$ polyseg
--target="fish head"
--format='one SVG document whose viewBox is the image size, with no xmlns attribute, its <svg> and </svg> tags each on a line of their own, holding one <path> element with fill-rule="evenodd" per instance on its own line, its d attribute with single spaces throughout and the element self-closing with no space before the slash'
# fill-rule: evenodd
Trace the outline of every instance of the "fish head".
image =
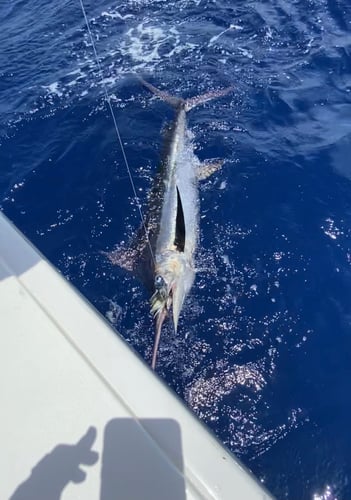
<svg viewBox="0 0 351 500">
<path fill-rule="evenodd" d="M 177 330 L 178 321 L 180 313 L 184 300 L 190 289 L 194 280 L 195 273 L 193 267 L 187 260 L 183 252 L 173 251 L 169 251 L 162 255 L 155 267 L 155 272 L 154 285 L 155 291 L 151 299 L 151 311 L 156 317 L 163 310 L 169 311 L 172 306 L 173 318 L 175 330 Z"/>
<path fill-rule="evenodd" d="M 170 251 L 161 256 L 156 264 L 155 269 L 154 287 L 155 291 L 151 298 L 151 311 L 156 319 L 156 329 L 153 360 L 152 367 L 154 368 L 161 329 L 162 325 L 172 307 L 173 323 L 176 332 L 177 330 L 178 320 L 185 299 L 191 287 L 194 280 L 195 272 L 192 266 L 185 257 L 184 253 L 176 251 Z"/>
</svg>

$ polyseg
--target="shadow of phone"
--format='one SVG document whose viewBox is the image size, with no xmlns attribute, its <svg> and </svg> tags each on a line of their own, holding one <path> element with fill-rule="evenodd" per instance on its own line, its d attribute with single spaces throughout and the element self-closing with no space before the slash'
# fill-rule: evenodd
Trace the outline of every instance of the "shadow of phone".
<svg viewBox="0 0 351 500">
<path fill-rule="evenodd" d="M 146 500 L 166 499 L 171 500 L 186 500 L 183 472 L 183 464 L 181 438 L 181 431 L 178 423 L 171 419 L 146 419 L 136 420 L 125 418 L 127 419 L 114 419 L 108 422 L 105 428 L 101 475 L 101 491 L 100 500 L 137 500 L 141 499 Z M 162 439 L 162 448 L 157 443 L 157 438 L 161 435 L 167 439 Z"/>
</svg>

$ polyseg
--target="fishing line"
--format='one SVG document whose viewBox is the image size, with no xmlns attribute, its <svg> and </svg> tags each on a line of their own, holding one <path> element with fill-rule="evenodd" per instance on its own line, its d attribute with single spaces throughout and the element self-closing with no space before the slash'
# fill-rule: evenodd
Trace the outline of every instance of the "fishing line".
<svg viewBox="0 0 351 500">
<path fill-rule="evenodd" d="M 155 260 L 151 245 L 147 231 L 144 217 L 141 205 L 136 190 L 131 171 L 127 158 L 115 116 L 111 102 L 111 99 L 107 91 L 107 88 L 103 80 L 103 73 L 92 34 L 84 5 L 83 0 L 79 0 L 92 46 L 102 85 L 104 90 L 105 97 L 111 114 L 115 129 L 118 141 L 122 154 L 123 158 L 128 174 L 132 188 L 134 196 L 138 209 L 141 220 L 145 233 L 150 252 L 154 264 L 155 266 Z"/>
</svg>

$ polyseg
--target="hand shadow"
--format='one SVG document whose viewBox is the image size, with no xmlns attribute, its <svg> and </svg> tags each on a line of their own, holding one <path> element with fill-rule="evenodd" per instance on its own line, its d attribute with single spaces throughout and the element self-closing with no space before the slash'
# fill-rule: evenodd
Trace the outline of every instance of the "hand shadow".
<svg viewBox="0 0 351 500">
<path fill-rule="evenodd" d="M 61 444 L 57 446 L 38 463 L 32 470 L 30 477 L 21 484 L 11 496 L 10 500 L 59 500 L 64 489 L 69 482 L 80 483 L 84 481 L 86 477 L 86 473 L 80 468 L 80 465 L 94 465 L 98 460 L 98 453 L 90 449 L 94 442 L 96 437 L 96 428 L 90 427 L 82 438 L 74 445 Z"/>
</svg>

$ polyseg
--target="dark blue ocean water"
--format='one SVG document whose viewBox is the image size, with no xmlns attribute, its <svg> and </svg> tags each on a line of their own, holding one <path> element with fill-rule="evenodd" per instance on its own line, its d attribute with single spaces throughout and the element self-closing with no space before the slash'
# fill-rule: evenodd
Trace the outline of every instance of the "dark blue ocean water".
<svg viewBox="0 0 351 500">
<path fill-rule="evenodd" d="M 348 0 L 207 0 L 140 0 L 84 2 L 104 74 L 98 72 L 78 0 L 49 3 L 42 0 L 11 0 L 0 3 L 0 202 L 2 210 L 115 327 L 143 358 L 149 361 L 153 342 L 153 325 L 149 312 L 148 293 L 135 278 L 109 264 L 102 253 L 132 236 L 141 221 L 108 109 L 104 102 L 104 84 L 110 95 L 140 200 L 146 210 L 146 196 L 159 161 L 163 130 L 173 111 L 142 88 L 132 75 L 137 72 L 171 93 L 188 96 L 234 84 L 235 93 L 190 112 L 189 123 L 199 158 L 226 158 L 223 169 L 201 185 L 201 240 L 196 262 L 200 271 L 182 313 L 177 336 L 169 325 L 163 332 L 157 372 L 211 429 L 280 499 L 347 500 L 351 499 L 351 324 L 351 7 Z"/>
</svg>

